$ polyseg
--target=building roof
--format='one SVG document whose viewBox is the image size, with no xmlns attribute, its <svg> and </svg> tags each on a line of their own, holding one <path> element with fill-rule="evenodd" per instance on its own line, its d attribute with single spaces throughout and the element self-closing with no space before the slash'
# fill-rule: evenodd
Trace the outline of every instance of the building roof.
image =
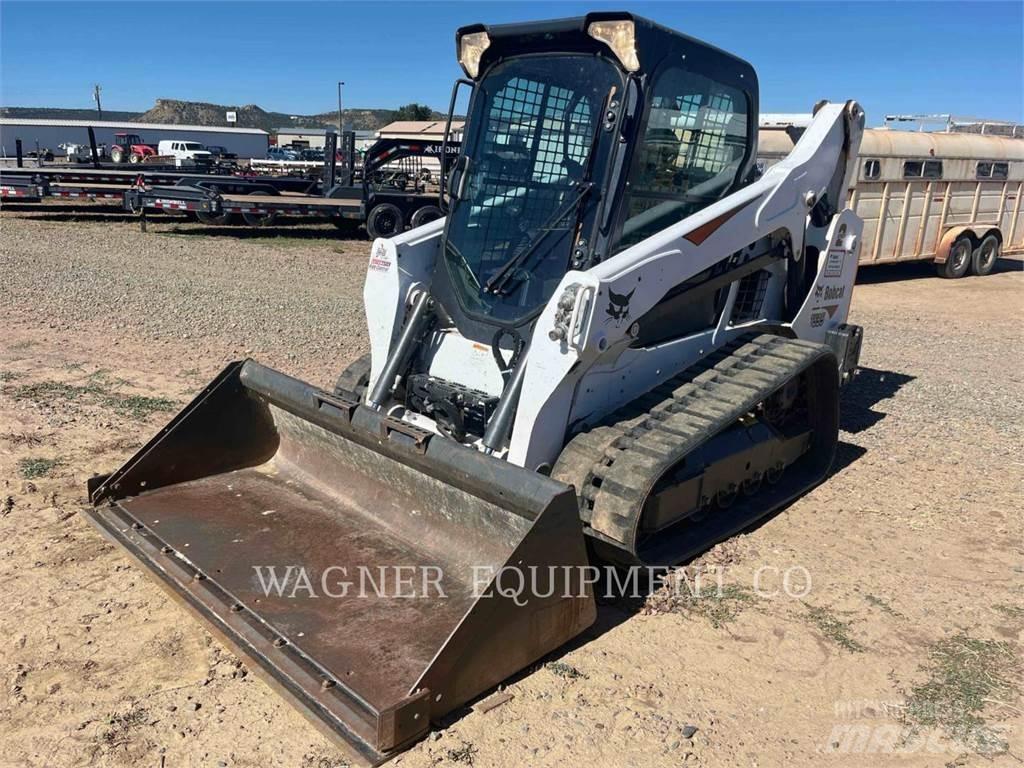
<svg viewBox="0 0 1024 768">
<path fill-rule="evenodd" d="M 268 135 L 266 131 L 256 128 L 245 128 L 195 125 L 108 121 L 75 120 L 34 119 L 10 117 L 0 117 L 0 126 L 13 125 L 48 126 L 56 127 L 107 128 L 142 130 L 177 130 L 200 131 L 224 133 Z"/>
<path fill-rule="evenodd" d="M 328 129 L 316 127 L 305 128 L 301 127 L 282 127 L 274 130 L 277 135 L 326 135 Z M 354 132 L 357 138 L 363 138 L 375 136 L 376 131 L 368 130 L 355 130 Z"/>
<path fill-rule="evenodd" d="M 445 127 L 445 121 L 395 121 L 379 129 L 381 134 L 390 133 L 417 134 L 443 134 Z M 457 121 L 453 120 L 450 128 L 454 131 L 462 130 L 465 122 L 461 120 Z"/>
</svg>

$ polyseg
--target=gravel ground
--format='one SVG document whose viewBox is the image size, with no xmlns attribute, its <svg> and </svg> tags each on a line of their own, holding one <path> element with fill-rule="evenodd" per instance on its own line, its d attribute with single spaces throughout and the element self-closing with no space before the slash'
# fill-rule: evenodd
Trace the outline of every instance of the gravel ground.
<svg viewBox="0 0 1024 768">
<path fill-rule="evenodd" d="M 394 762 L 407 766 L 767 766 L 850 767 L 1019 766 L 1024 757 L 1020 692 L 1024 633 L 1024 463 L 1021 458 L 1024 375 L 1019 347 L 1024 278 L 1019 260 L 1004 260 L 992 277 L 944 281 L 927 264 L 865 270 L 856 289 L 851 320 L 866 327 L 863 368 L 843 397 L 840 453 L 829 480 L 756 529 L 713 548 L 701 563 L 722 568 L 728 589 L 712 600 L 658 596 L 642 604 L 602 604 L 596 626 L 558 653 L 507 683 L 508 701 L 488 711 L 465 709 Z M 6 589 L 0 607 L 0 766 L 226 766 L 332 768 L 346 764 L 342 755 L 78 516 L 87 477 L 119 466 L 229 360 L 246 355 L 322 385 L 366 346 L 360 291 L 368 246 L 322 227 L 266 231 L 208 230 L 169 217 L 140 232 L 136 221 L 94 207 L 6 207 L 0 217 L 0 479 L 0 581 Z M 790 567 L 806 575 L 808 592 L 797 597 L 751 591 L 759 572 L 772 589 Z"/>
<path fill-rule="evenodd" d="M 367 342 L 361 299 L 369 242 L 361 239 L 343 239 L 332 225 L 307 225 L 256 230 L 240 227 L 209 228 L 176 216 L 155 216 L 142 234 L 137 219 L 102 205 L 5 206 L 0 264 L 5 279 L 0 291 L 10 312 L 29 318 L 46 317 L 52 331 L 90 330 L 116 340 L 126 330 L 156 347 L 186 343 L 198 359 L 216 363 L 250 356 L 321 382 L 331 381 L 342 363 L 366 350 Z"/>
</svg>

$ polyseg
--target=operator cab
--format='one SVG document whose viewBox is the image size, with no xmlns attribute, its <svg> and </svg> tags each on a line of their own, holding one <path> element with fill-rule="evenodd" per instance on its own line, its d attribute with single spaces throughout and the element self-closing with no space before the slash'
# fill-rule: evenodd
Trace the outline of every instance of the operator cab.
<svg viewBox="0 0 1024 768">
<path fill-rule="evenodd" d="M 756 147 L 758 81 L 750 64 L 722 51 L 628 13 L 594 13 L 585 17 L 526 24 L 464 27 L 457 32 L 458 59 L 474 85 L 463 148 L 450 180 L 449 211 L 431 293 L 463 336 L 486 343 L 501 329 L 523 337 L 568 270 L 588 268 L 730 194 L 750 179 Z"/>
</svg>

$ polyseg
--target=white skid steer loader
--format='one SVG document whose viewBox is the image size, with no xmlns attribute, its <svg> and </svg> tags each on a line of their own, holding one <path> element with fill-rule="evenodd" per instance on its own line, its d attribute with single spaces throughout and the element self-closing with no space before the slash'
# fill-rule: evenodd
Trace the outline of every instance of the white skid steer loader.
<svg viewBox="0 0 1024 768">
<path fill-rule="evenodd" d="M 366 762 L 381 762 L 424 735 L 431 723 L 582 632 L 595 618 L 594 598 L 580 569 L 593 560 L 660 566 L 679 563 L 769 514 L 825 478 L 837 445 L 839 391 L 858 363 L 862 330 L 847 323 L 862 223 L 844 204 L 865 120 L 857 103 L 822 104 L 789 157 L 757 176 L 758 87 L 754 69 L 734 56 L 630 14 L 601 12 L 577 19 L 459 29 L 456 47 L 472 93 L 460 155 L 449 180 L 446 218 L 372 245 L 364 293 L 372 353 L 343 371 L 333 392 L 321 390 L 248 360 L 231 365 L 121 470 L 90 481 L 90 520 L 143 564 L 298 706 Z M 269 566 L 292 566 L 307 578 L 366 569 L 430 569 L 436 583 L 412 599 L 383 590 L 314 590 L 308 581 L 269 591 L 260 574 Z M 502 589 L 498 578 L 510 568 L 532 575 L 528 600 Z"/>
</svg>

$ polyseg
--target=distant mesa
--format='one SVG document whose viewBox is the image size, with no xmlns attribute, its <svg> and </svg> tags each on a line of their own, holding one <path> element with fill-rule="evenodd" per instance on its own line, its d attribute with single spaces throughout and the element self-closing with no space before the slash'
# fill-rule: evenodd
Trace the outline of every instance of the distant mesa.
<svg viewBox="0 0 1024 768">
<path fill-rule="evenodd" d="M 159 98 L 151 109 L 141 112 L 104 110 L 103 119 L 107 121 L 121 121 L 220 126 L 226 125 L 225 116 L 226 111 L 234 111 L 237 116 L 236 127 L 259 128 L 272 133 L 285 126 L 324 128 L 337 125 L 337 110 L 307 116 L 267 111 L 257 105 L 227 105 Z M 419 119 L 442 120 L 445 115 L 422 105 L 412 104 L 396 109 L 377 109 L 345 108 L 345 127 L 356 130 L 376 130 L 391 122 L 401 119 Z M 0 116 L 7 118 L 66 120 L 88 120 L 97 118 L 96 109 L 79 109 L 24 107 L 0 107 Z"/>
</svg>

